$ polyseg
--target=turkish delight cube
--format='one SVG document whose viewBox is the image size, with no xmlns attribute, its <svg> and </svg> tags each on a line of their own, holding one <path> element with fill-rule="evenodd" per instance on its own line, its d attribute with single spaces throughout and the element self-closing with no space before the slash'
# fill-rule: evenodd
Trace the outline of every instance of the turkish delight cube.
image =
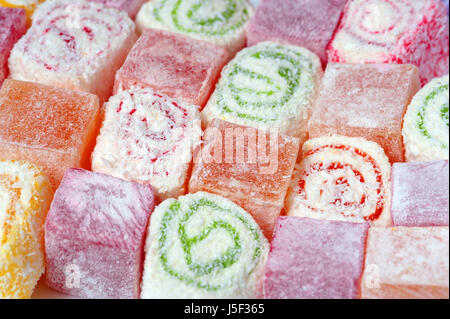
<svg viewBox="0 0 450 319">
<path fill-rule="evenodd" d="M 365 65 L 329 63 L 326 69 L 316 101 L 313 107 L 312 116 L 309 122 L 309 138 L 319 137 L 331 134 L 336 134 L 354 137 L 361 137 L 379 144 L 383 147 L 391 162 L 404 162 L 404 150 L 402 138 L 402 121 L 408 105 L 420 86 L 417 68 L 412 65 L 378 64 Z"/>
<path fill-rule="evenodd" d="M 369 231 L 368 240 L 363 278 L 361 283 L 362 299 L 426 299 L 449 298 L 449 227 L 407 227 L 385 228 L 372 227 Z"/>
<path fill-rule="evenodd" d="M 394 226 L 449 226 L 449 161 L 435 161 L 433 162 L 395 163 L 392 169 L 392 181 L 391 212 Z"/>
<path fill-rule="evenodd" d="M 128 182 L 109 176 L 78 169 L 68 169 L 60 186 L 57 190 L 45 223 L 45 245 L 47 265 L 46 272 L 46 282 L 48 286 L 63 293 L 90 298 L 138 298 L 140 293 L 140 281 L 142 273 L 143 249 L 147 224 L 154 207 L 154 198 L 151 186 Z"/>
<path fill-rule="evenodd" d="M 297 157 L 299 148 L 299 142 L 297 138 L 279 134 L 277 130 L 266 131 L 234 124 L 216 119 L 211 122 L 204 134 L 204 143 L 200 151 L 195 153 L 193 170 L 189 185 L 189 192 L 205 191 L 222 196 L 234 202 L 252 214 L 267 238 L 271 239 L 276 220 L 284 206 L 284 201 Z"/>
<path fill-rule="evenodd" d="M 227 53 L 222 47 L 203 41 L 193 39 L 175 33 L 154 29 L 145 29 L 127 57 L 124 64 L 116 74 L 114 90 L 116 94 L 120 90 L 129 89 L 133 87 L 150 87 L 157 91 L 172 97 L 203 107 L 206 103 L 223 66 L 227 61 Z"/>
<path fill-rule="evenodd" d="M 304 47 L 315 53 L 320 57 L 323 64 L 327 63 L 327 47 L 339 22 L 340 17 L 347 0 L 285 0 L 281 1 L 277 0 L 262 0 L 255 13 L 250 23 L 247 34 L 248 42 L 250 46 L 263 41 L 275 41 Z"/>
<path fill-rule="evenodd" d="M 70 167 L 90 168 L 90 155 L 95 143 L 95 138 L 100 124 L 99 105 L 98 98 L 93 94 L 62 89 L 40 84 L 6 79 L 0 91 L 0 159 L 7 159 L 26 160 L 41 167 L 49 177 L 53 187 L 57 187 L 66 169 Z"/>
<path fill-rule="evenodd" d="M 364 223 L 358 224 L 336 221 L 328 221 L 294 217 L 280 217 L 277 224 L 268 259 L 265 277 L 265 298 L 276 299 L 354 299 L 360 296 L 360 278 L 363 270 L 364 252 L 369 225 Z"/>
</svg>

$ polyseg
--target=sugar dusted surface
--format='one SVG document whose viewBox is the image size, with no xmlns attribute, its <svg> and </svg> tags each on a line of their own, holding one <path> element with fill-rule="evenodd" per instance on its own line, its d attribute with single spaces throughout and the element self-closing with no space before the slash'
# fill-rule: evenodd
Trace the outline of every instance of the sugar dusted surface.
<svg viewBox="0 0 450 319">
<path fill-rule="evenodd" d="M 219 120 L 213 120 L 208 127 L 209 134 L 205 135 L 204 142 L 200 155 L 196 157 L 192 174 L 189 184 L 189 192 L 204 191 L 220 195 L 231 200 L 251 213 L 262 229 L 267 238 L 271 238 L 276 220 L 284 206 L 284 201 L 298 153 L 299 143 L 297 138 L 279 134 L 275 131 L 269 132 L 248 128 Z M 248 154 L 252 153 L 256 154 L 256 159 L 251 159 Z"/>
<path fill-rule="evenodd" d="M 449 161 L 435 161 L 433 162 L 395 163 L 392 170 L 392 204 L 391 209 L 394 226 L 449 226 Z"/>
<path fill-rule="evenodd" d="M 238 51 L 244 47 L 246 43 L 246 31 L 248 23 L 253 13 L 253 8 L 247 0 L 225 0 L 205 1 L 199 2 L 195 0 L 186 0 L 182 1 L 174 0 L 153 0 L 145 3 L 141 8 L 136 18 L 137 27 L 140 33 L 146 28 L 156 28 L 184 34 L 197 39 L 208 41 L 226 48 L 231 57 Z"/>
<path fill-rule="evenodd" d="M 51 187 L 48 179 L 40 169 L 24 161 L 18 161 L 0 160 L 0 299 L 30 298 L 33 291 L 40 277 L 44 271 L 44 263 L 43 226 L 46 214 L 52 199 Z"/>
<path fill-rule="evenodd" d="M 119 10 L 127 12 L 130 17 L 134 18 L 137 13 L 139 9 L 146 0 L 88 0 L 91 1 L 101 3 L 109 7 L 115 8 Z"/>
<path fill-rule="evenodd" d="M 361 137 L 378 143 L 383 147 L 391 162 L 402 162 L 404 158 L 404 149 L 402 139 L 402 119 L 413 96 L 420 87 L 417 68 L 411 65 L 388 65 L 384 64 L 358 65 L 339 63 L 329 63 L 325 72 L 313 110 L 312 116 L 309 122 L 309 138 L 319 137 L 330 134 L 337 134 L 355 137 Z"/>
<path fill-rule="evenodd" d="M 89 167 L 89 156 L 94 144 L 99 124 L 99 113 L 98 98 L 92 94 L 51 87 L 41 84 L 11 80 L 7 79 L 4 83 L 0 92 L 0 153 L 0 157 L 6 157 L 12 159 L 25 159 L 42 167 L 51 180 L 53 187 L 57 187 L 67 167 Z"/>
<path fill-rule="evenodd" d="M 358 297 L 360 277 L 362 273 L 364 256 L 364 249 L 369 226 L 365 224 L 358 224 L 334 221 L 323 221 L 306 218 L 290 217 L 280 217 L 277 224 L 268 259 L 265 276 L 264 294 L 265 298 L 274 299 L 349 299 Z"/>
<path fill-rule="evenodd" d="M 449 159 L 449 75 L 434 79 L 419 91 L 414 97 L 409 105 L 406 113 L 404 117 L 403 129 L 402 133 L 405 146 L 406 160 L 411 162 L 416 161 L 429 161 L 445 159 Z"/>
<path fill-rule="evenodd" d="M 403 1 L 377 0 L 356 0 L 347 2 L 343 17 L 329 48 L 329 60 L 333 62 L 364 63 L 410 63 L 419 67 L 422 84 L 426 83 L 432 79 L 448 73 L 449 61 L 449 30 L 448 19 L 445 6 L 438 0 L 407 0 Z"/>
<path fill-rule="evenodd" d="M 283 134 L 299 137 L 301 144 L 307 139 L 307 124 L 310 117 L 312 104 L 316 96 L 323 72 L 319 58 L 313 53 L 307 49 L 288 45 L 282 45 L 272 42 L 264 42 L 243 50 L 223 69 L 220 80 L 212 96 L 202 113 L 202 119 L 205 126 L 214 119 L 221 119 L 234 123 L 264 129 L 277 128 Z"/>
<path fill-rule="evenodd" d="M 103 173 L 127 180 L 152 185 L 159 199 L 163 200 L 169 197 L 176 197 L 185 193 L 188 171 L 191 166 L 193 151 L 200 143 L 202 133 L 201 128 L 200 117 L 197 106 L 174 100 L 146 88 L 123 91 L 109 100 L 105 105 L 105 119 L 92 158 L 92 166 L 94 171 Z"/>
<path fill-rule="evenodd" d="M 8 67 L 7 63 L 10 52 L 13 46 L 18 39 L 25 33 L 26 29 L 26 17 L 24 9 L 14 8 L 8 8 L 0 6 L 0 86 L 2 85 L 3 81 L 8 75 Z"/>
<path fill-rule="evenodd" d="M 199 298 L 214 299 L 220 298 L 253 299 L 262 297 L 262 289 L 264 269 L 269 249 L 269 245 L 258 226 L 251 216 L 241 208 L 225 198 L 207 193 L 201 192 L 180 197 L 178 200 L 168 199 L 157 207 L 151 218 L 146 244 L 146 254 L 141 298 L 172 298 L 195 299 Z M 187 265 L 188 255 L 191 259 L 191 263 Z"/>
<path fill-rule="evenodd" d="M 33 15 L 33 23 L 31 27 L 15 46 L 9 59 L 11 78 L 20 80 L 31 81 L 71 89 L 85 91 L 98 95 L 101 101 L 105 101 L 112 92 L 115 72 L 125 60 L 126 55 L 136 40 L 135 27 L 133 22 L 126 13 L 92 2 L 81 0 L 49 0 L 40 5 Z"/>
<path fill-rule="evenodd" d="M 307 48 L 318 55 L 325 65 L 327 59 L 326 48 L 332 37 L 335 29 L 337 25 L 346 1 L 344 0 L 285 0 L 281 1 L 277 0 L 262 0 L 260 4 L 257 8 L 255 14 L 250 23 L 248 31 L 248 43 L 250 46 L 263 41 L 274 41 L 291 44 Z"/>
<path fill-rule="evenodd" d="M 45 1 L 46 0 L 0 0 L 0 6 L 5 7 L 13 8 L 17 9 L 17 8 L 25 10 L 26 15 L 28 21 L 24 22 L 29 25 L 31 16 L 34 11 L 36 7 L 36 6 Z"/>
<path fill-rule="evenodd" d="M 46 221 L 46 255 L 47 263 L 46 282 L 51 288 L 66 293 L 91 298 L 138 298 L 143 246 L 148 220 L 154 206 L 154 196 L 150 186 L 125 181 L 109 176 L 78 169 L 68 169 L 56 194 Z M 67 284 L 69 269 L 79 272 L 79 288 Z"/>
<path fill-rule="evenodd" d="M 154 29 L 146 29 L 141 36 L 129 54 L 124 64 L 116 74 L 115 87 L 115 92 L 122 89 L 128 89 L 132 87 L 150 87 L 173 98 L 181 99 L 189 103 L 204 107 L 213 89 L 221 69 L 228 59 L 228 53 L 222 47 L 203 41 L 197 40 L 175 33 Z"/>
<path fill-rule="evenodd" d="M 338 220 L 358 223 L 367 222 L 377 226 L 387 226 L 391 224 L 390 207 L 391 167 L 388 159 L 383 150 L 378 144 L 359 138 L 355 138 L 333 135 L 334 136 L 311 139 L 303 145 L 302 161 L 295 171 L 287 197 L 286 203 L 287 215 L 320 219 Z"/>
<path fill-rule="evenodd" d="M 362 282 L 362 298 L 373 299 L 383 298 L 390 299 L 403 299 L 408 298 L 421 299 L 449 298 L 449 227 L 412 227 L 378 228 L 374 227 L 369 230 L 368 242 L 365 265 L 365 270 Z"/>
</svg>

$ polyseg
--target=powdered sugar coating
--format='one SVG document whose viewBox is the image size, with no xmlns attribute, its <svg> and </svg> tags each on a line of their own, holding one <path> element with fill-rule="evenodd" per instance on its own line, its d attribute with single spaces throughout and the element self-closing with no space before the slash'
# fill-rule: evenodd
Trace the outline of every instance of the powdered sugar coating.
<svg viewBox="0 0 450 319">
<path fill-rule="evenodd" d="M 4 154 L 0 154 L 0 299 L 6 299 L 30 298 L 35 286 L 44 271 L 44 264 L 43 225 L 52 197 L 51 187 L 48 179 L 39 168 L 27 162 L 3 160 Z"/>
<path fill-rule="evenodd" d="M 415 299 L 449 299 L 449 227 L 407 227 L 385 228 L 372 227 L 369 231 L 368 242 L 366 252 L 365 268 L 361 286 L 363 299 L 404 299 L 408 298 Z"/>
<path fill-rule="evenodd" d="M 26 29 L 26 17 L 24 9 L 12 8 L 7 8 L 0 6 L 0 87 L 8 74 L 8 67 L 7 63 L 10 52 L 13 46 L 18 39 L 25 33 Z"/>
<path fill-rule="evenodd" d="M 154 206 L 153 192 L 150 186 L 128 182 L 106 175 L 94 173 L 79 169 L 68 169 L 55 195 L 45 225 L 45 237 L 47 268 L 46 273 L 46 283 L 53 289 L 66 293 L 89 298 L 138 298 L 146 226 Z"/>
<path fill-rule="evenodd" d="M 444 4 L 447 10 L 447 14 L 449 14 L 449 0 L 442 0 L 442 1 Z"/>
<path fill-rule="evenodd" d="M 203 107 L 206 103 L 213 89 L 222 67 L 228 60 L 228 54 L 224 48 L 211 43 L 190 38 L 183 35 L 156 29 L 146 29 L 142 34 L 128 55 L 125 62 L 116 74 L 114 92 L 133 87 L 150 87 L 159 92 L 180 100 Z"/>
<path fill-rule="evenodd" d="M 390 207 L 390 179 L 391 167 L 388 159 L 383 150 L 378 144 L 359 138 L 354 138 L 335 135 L 331 136 L 312 139 L 303 144 L 303 154 L 301 163 L 296 169 L 287 198 L 286 206 L 288 215 L 321 219 L 337 220 L 361 223 L 369 222 L 377 226 L 386 226 L 391 224 Z"/>
<path fill-rule="evenodd" d="M 106 6 L 118 9 L 119 10 L 127 12 L 130 17 L 130 18 L 134 18 L 142 5 L 146 0 L 88 0 L 104 4 Z"/>
<path fill-rule="evenodd" d="M 449 74 L 440 78 L 434 79 L 419 91 L 414 97 L 409 105 L 406 113 L 404 117 L 403 128 L 403 139 L 405 146 L 406 160 L 411 162 L 414 161 L 429 161 L 445 159 L 449 159 Z"/>
<path fill-rule="evenodd" d="M 380 64 L 361 64 L 329 63 L 327 67 L 320 87 L 318 96 L 312 109 L 312 114 L 309 124 L 309 138 L 324 136 L 330 134 L 336 134 L 354 137 L 361 137 L 378 143 L 383 147 L 391 162 L 404 162 L 404 148 L 402 138 L 402 122 L 406 109 L 412 98 L 420 87 L 418 69 L 412 65 Z"/>
<path fill-rule="evenodd" d="M 200 153 L 194 158 L 194 165 L 189 183 L 189 193 L 204 191 L 222 196 L 236 203 L 250 213 L 259 225 L 267 238 L 271 239 L 276 220 L 284 206 L 284 201 L 297 157 L 299 148 L 299 140 L 295 137 L 279 134 L 277 130 L 268 131 L 242 126 L 216 119 L 211 122 L 205 132 L 203 144 Z"/>
<path fill-rule="evenodd" d="M 36 8 L 39 4 L 45 1 L 46 0 L 0 0 L 0 6 L 14 8 L 24 9 L 29 19 Z"/>
<path fill-rule="evenodd" d="M 239 124 L 267 130 L 273 128 L 279 129 L 280 133 L 300 138 L 302 144 L 307 137 L 307 123 L 310 116 L 312 103 L 316 95 L 322 74 L 320 59 L 312 52 L 304 48 L 287 45 L 282 45 L 272 42 L 264 42 L 240 51 L 234 59 L 223 69 L 220 81 L 202 113 L 202 118 L 205 127 L 211 120 L 216 118 Z"/>
<path fill-rule="evenodd" d="M 159 199 L 165 199 L 169 197 L 176 197 L 185 193 L 185 185 L 189 168 L 191 166 L 193 150 L 200 144 L 201 132 L 200 117 L 197 106 L 187 104 L 156 93 L 150 88 L 139 89 L 134 88 L 127 91 L 123 91 L 109 100 L 105 105 L 105 119 L 92 158 L 92 167 L 94 171 L 103 173 L 127 180 L 152 185 Z"/>
<path fill-rule="evenodd" d="M 449 61 L 449 32 L 448 17 L 444 6 L 440 0 L 400 0 L 396 1 L 384 0 L 352 0 L 347 3 L 341 22 L 329 48 L 329 60 L 333 62 L 364 63 L 410 63 L 419 67 L 422 84 L 426 83 L 432 79 L 448 73 Z"/>
<path fill-rule="evenodd" d="M 448 161 L 434 161 L 432 162 L 398 163 L 394 163 L 392 171 L 392 201 L 391 210 L 394 226 L 449 226 L 449 165 Z"/>
<path fill-rule="evenodd" d="M 143 5 L 136 18 L 136 23 L 140 33 L 146 28 L 156 28 L 184 34 L 197 39 L 208 41 L 226 48 L 231 57 L 238 51 L 245 46 L 246 40 L 246 30 L 248 22 L 253 13 L 253 9 L 248 0 L 224 0 L 206 1 L 186 0 L 182 1 L 176 0 L 152 0 Z"/>
<path fill-rule="evenodd" d="M 260 42 L 269 41 L 273 41 L 295 45 L 307 48 L 319 56 L 324 66 L 327 61 L 326 49 L 338 24 L 343 9 L 346 1 L 344 0 L 261 0 L 249 25 L 247 34 L 248 40 L 248 45 L 252 46 Z"/>
<path fill-rule="evenodd" d="M 241 208 L 225 198 L 207 193 L 200 192 L 180 197 L 178 200 L 168 199 L 157 207 L 151 218 L 146 245 L 146 256 L 142 288 L 142 298 L 252 298 L 262 298 L 262 285 L 264 269 L 269 247 L 268 243 L 258 226 L 251 216 Z"/>
<path fill-rule="evenodd" d="M 79 167 L 88 168 L 90 164 L 90 154 L 93 148 L 100 123 L 99 105 L 97 97 L 89 93 L 73 91 L 30 82 L 25 82 L 6 79 L 0 91 L 0 154 L 7 154 L 8 159 L 25 160 L 40 166 L 49 177 L 53 187 L 56 189 L 66 169 L 70 167 Z"/>
<path fill-rule="evenodd" d="M 82 0 L 49 0 L 38 7 L 33 16 L 33 24 L 24 37 L 22 37 L 12 50 L 9 62 L 11 78 L 15 79 L 40 83 L 76 90 L 86 91 L 98 95 L 101 101 L 105 101 L 111 93 L 113 85 L 114 74 L 123 62 L 128 51 L 136 41 L 135 27 L 133 22 L 126 13 L 95 3 Z"/>
</svg>

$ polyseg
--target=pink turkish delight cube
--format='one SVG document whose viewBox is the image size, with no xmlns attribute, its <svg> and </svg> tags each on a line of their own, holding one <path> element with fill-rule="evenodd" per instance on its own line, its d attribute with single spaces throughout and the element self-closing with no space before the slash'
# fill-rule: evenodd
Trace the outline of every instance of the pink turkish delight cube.
<svg viewBox="0 0 450 319">
<path fill-rule="evenodd" d="M 139 9 L 146 0 L 89 0 L 91 1 L 101 3 L 109 7 L 115 8 L 119 10 L 127 12 L 130 17 L 133 18 L 135 17 Z"/>
<path fill-rule="evenodd" d="M 419 88 L 420 84 L 417 68 L 412 65 L 380 64 L 359 64 L 329 63 L 324 74 L 318 96 L 313 107 L 312 116 L 308 124 L 309 138 L 320 137 L 331 134 L 335 134 L 353 137 L 361 137 L 377 143 L 383 147 L 391 162 L 404 162 L 404 152 L 402 136 L 402 126 L 403 116 L 412 98 Z"/>
<path fill-rule="evenodd" d="M 255 14 L 250 23 L 248 31 L 248 44 L 253 45 L 260 42 L 267 41 L 274 41 L 296 45 L 304 47 L 316 53 L 321 59 L 322 63 L 326 64 L 327 58 L 326 49 L 338 24 L 341 14 L 347 0 L 285 0 L 281 1 L 277 0 L 262 0 L 257 9 Z"/>
<path fill-rule="evenodd" d="M 435 161 L 433 162 L 394 163 L 392 170 L 392 201 L 391 210 L 394 226 L 449 226 L 449 161 Z"/>
<path fill-rule="evenodd" d="M 145 29 L 143 33 L 129 54 L 124 64 L 116 74 L 115 85 L 115 93 L 120 90 L 129 89 L 134 86 L 142 88 L 148 87 L 174 98 L 203 107 L 206 103 L 223 66 L 227 61 L 228 54 L 224 48 L 204 41 L 194 39 L 167 31 L 152 29 Z"/>
<path fill-rule="evenodd" d="M 10 52 L 14 45 L 17 40 L 25 33 L 26 29 L 26 14 L 24 9 L 16 8 L 12 8 L 4 7 L 0 6 L 0 86 L 2 85 L 3 81 L 8 75 L 8 68 L 7 63 Z"/>
<path fill-rule="evenodd" d="M 410 63 L 419 67 L 422 84 L 425 84 L 434 78 L 448 74 L 449 62 L 449 23 L 447 13 L 447 9 L 440 0 L 404 0 L 400 1 L 384 0 L 353 0 L 347 2 L 341 21 L 329 47 L 329 62 L 366 63 L 397 63 L 401 64 Z"/>
<path fill-rule="evenodd" d="M 90 298 L 138 298 L 140 291 L 139 286 L 142 272 L 143 248 L 147 223 L 154 206 L 154 196 L 151 186 L 125 181 L 109 176 L 78 169 L 68 169 L 56 193 L 45 223 L 45 240 L 47 267 L 46 272 L 46 282 L 48 286 L 63 293 Z"/>
<path fill-rule="evenodd" d="M 360 279 L 363 268 L 364 250 L 369 226 L 365 223 L 352 223 L 337 221 L 331 221 L 294 217 L 280 217 L 277 224 L 266 268 L 264 292 L 265 290 L 265 298 L 276 299 L 342 299 L 357 298 L 359 294 Z"/>
</svg>

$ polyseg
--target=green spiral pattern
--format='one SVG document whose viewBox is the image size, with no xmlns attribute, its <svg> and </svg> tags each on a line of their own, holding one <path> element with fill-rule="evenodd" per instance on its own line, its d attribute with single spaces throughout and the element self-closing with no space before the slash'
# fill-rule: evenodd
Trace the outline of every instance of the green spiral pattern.
<svg viewBox="0 0 450 319">
<path fill-rule="evenodd" d="M 241 28 L 247 23 L 250 17 L 250 7 L 247 0 L 154 0 L 149 3 L 152 7 L 153 20 L 154 19 L 171 30 L 173 28 L 178 31 L 186 34 L 207 36 L 211 37 L 224 36 Z"/>
<path fill-rule="evenodd" d="M 208 106 L 208 111 L 215 113 L 214 117 L 221 118 L 234 122 L 236 118 L 238 123 L 250 125 L 254 122 L 258 127 L 258 123 L 269 124 L 289 118 L 296 117 L 300 113 L 305 113 L 310 104 L 314 93 L 316 80 L 318 76 L 317 71 L 320 67 L 320 61 L 315 55 L 306 49 L 269 42 L 265 42 L 249 48 L 240 52 L 232 62 L 226 66 L 215 92 Z"/>
<path fill-rule="evenodd" d="M 429 131 L 426 125 L 425 120 L 427 116 L 427 112 L 433 111 L 429 109 L 435 104 L 438 108 L 438 112 L 441 119 L 443 123 L 441 123 L 449 128 L 449 100 L 448 102 L 449 83 L 443 84 L 437 87 L 428 94 L 424 100 L 422 105 L 419 110 L 417 114 L 417 126 L 419 130 L 422 135 L 429 139 L 437 140 L 436 136 L 433 136 Z M 440 104 L 437 100 L 440 95 L 445 95 L 443 94 L 447 93 L 447 100 Z M 448 143 L 443 143 L 439 142 L 440 146 L 444 148 L 448 148 Z"/>
<path fill-rule="evenodd" d="M 403 134 L 407 160 L 410 161 L 426 161 L 444 159 L 448 159 L 449 135 L 449 78 L 447 74 L 446 76 L 434 79 L 420 90 L 414 97 L 411 102 L 405 115 L 403 126 Z"/>
<path fill-rule="evenodd" d="M 248 276 L 261 262 L 263 256 L 267 251 L 267 243 L 258 226 L 248 214 L 237 206 L 230 207 L 228 200 L 225 205 L 217 200 L 217 197 L 210 194 L 204 195 L 199 193 L 172 201 L 162 214 L 158 238 L 158 252 L 161 265 L 163 270 L 172 277 L 196 288 L 212 292 L 238 284 L 235 280 Z M 218 240 L 223 241 L 224 237 L 228 237 L 228 248 L 214 258 L 208 258 L 208 261 L 198 261 L 194 255 L 199 255 L 198 247 L 206 243 L 207 247 L 206 251 L 214 250 Z M 198 214 L 202 214 L 204 221 L 201 228 L 194 231 L 188 231 Z M 181 268 L 179 265 L 180 259 L 175 260 L 170 258 L 177 246 L 180 250 L 177 256 L 183 259 Z M 181 203 L 185 198 L 189 198 L 189 205 Z M 222 237 L 217 237 L 220 231 Z M 176 240 L 172 237 L 176 235 Z"/>
</svg>

